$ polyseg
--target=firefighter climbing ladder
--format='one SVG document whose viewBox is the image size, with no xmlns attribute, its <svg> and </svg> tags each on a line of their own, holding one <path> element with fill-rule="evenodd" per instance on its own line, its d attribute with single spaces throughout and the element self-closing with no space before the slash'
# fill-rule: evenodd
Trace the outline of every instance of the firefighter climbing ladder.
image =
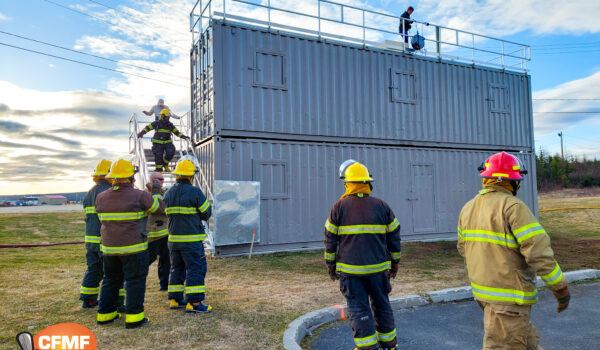
<svg viewBox="0 0 600 350">
<path fill-rule="evenodd" d="M 146 125 L 153 121 L 154 116 L 147 118 L 139 119 L 135 113 L 130 117 L 129 128 L 129 149 L 134 158 L 132 162 L 139 169 L 136 180 L 139 188 L 144 189 L 155 167 L 154 158 L 152 151 L 151 133 L 146 135 L 142 138 L 137 137 L 138 132 Z M 201 189 L 213 206 L 214 202 L 214 197 L 210 188 L 207 180 L 200 166 L 198 166 L 198 158 L 190 139 L 185 140 L 180 139 L 172 141 L 176 147 L 176 151 L 174 157 L 168 165 L 171 170 L 175 170 L 175 166 L 179 159 L 184 158 L 190 159 L 196 164 L 199 171 L 195 174 L 193 184 Z M 184 135 L 191 136 L 190 114 L 186 113 L 179 120 L 172 118 L 171 121 Z M 208 223 L 204 222 L 207 238 L 204 242 L 206 253 L 210 255 L 214 255 L 214 238 L 212 232 L 209 227 Z M 164 186 L 169 187 L 175 183 L 175 176 L 170 172 L 163 172 L 164 182 Z"/>
</svg>

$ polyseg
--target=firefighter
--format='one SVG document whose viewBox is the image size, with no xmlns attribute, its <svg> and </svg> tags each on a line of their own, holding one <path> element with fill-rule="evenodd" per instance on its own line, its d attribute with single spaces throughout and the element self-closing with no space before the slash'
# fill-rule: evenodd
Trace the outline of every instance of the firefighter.
<svg viewBox="0 0 600 350">
<path fill-rule="evenodd" d="M 189 139 L 189 136 L 184 135 L 168 120 L 172 113 L 167 109 L 163 109 L 160 114 L 160 120 L 150 123 L 141 131 L 136 135 L 140 138 L 149 131 L 156 130 L 152 138 L 152 150 L 155 160 L 155 171 L 160 172 L 165 171 L 170 172 L 168 164 L 174 156 L 175 150 L 171 136 L 172 133 L 183 139 Z"/>
<path fill-rule="evenodd" d="M 82 202 L 85 213 L 85 219 L 86 227 L 85 236 L 86 258 L 87 268 L 84 275 L 80 291 L 80 300 L 82 300 L 82 308 L 93 308 L 97 306 L 97 301 L 100 288 L 100 283 L 103 277 L 102 258 L 100 251 L 100 222 L 96 213 L 95 206 L 96 196 L 111 187 L 105 177 L 110 168 L 111 162 L 103 159 L 98 163 L 92 176 L 95 184 L 87 193 Z"/>
<path fill-rule="evenodd" d="M 558 302 L 557 312 L 562 312 L 568 307 L 570 296 L 566 279 L 554 258 L 549 236 L 526 205 L 516 197 L 523 175 L 527 173 L 515 156 L 501 151 L 491 156 L 479 167 L 480 175 L 483 179 L 483 189 L 470 201 L 465 204 L 461 211 L 458 222 L 458 251 L 464 258 L 474 297 L 484 314 L 484 330 L 483 349 L 538 349 L 539 336 L 530 321 L 531 306 L 537 302 L 536 274 L 540 276 L 556 298 Z"/>
<path fill-rule="evenodd" d="M 149 214 L 146 228 L 148 240 L 149 264 L 150 266 L 158 257 L 158 275 L 160 286 L 160 291 L 167 291 L 170 271 L 170 256 L 167 242 L 168 238 L 167 216 L 164 214 Z M 164 196 L 164 190 L 162 187 L 164 180 L 162 173 L 158 172 L 154 172 L 150 178 L 150 183 L 146 184 L 146 191 L 152 194 L 152 183 L 157 182 L 161 187 L 160 194 Z"/>
<path fill-rule="evenodd" d="M 353 160 L 348 160 L 340 166 L 339 176 L 343 179 L 346 190 L 338 202 L 334 204 L 325 225 L 325 251 L 324 255 L 328 271 L 332 280 L 340 279 L 340 289 L 347 301 L 355 343 L 359 349 L 397 349 L 396 331 L 394 317 L 388 296 L 391 290 L 390 278 L 396 278 L 401 253 L 400 238 L 400 226 L 391 209 L 383 200 L 370 196 L 373 179 L 364 165 Z"/>
<path fill-rule="evenodd" d="M 205 277 L 207 270 L 207 266 L 203 243 L 206 237 L 205 231 L 201 221 L 208 220 L 211 215 L 211 206 L 202 191 L 192 185 L 193 177 L 198 170 L 191 160 L 184 158 L 179 161 L 174 172 L 176 176 L 176 184 L 168 190 L 165 196 L 165 211 L 168 217 L 168 229 L 169 233 L 168 242 L 171 255 L 171 272 L 168 289 L 168 295 L 171 310 L 185 307 L 187 313 L 204 313 L 211 312 L 212 307 L 201 302 L 205 299 Z"/>
<path fill-rule="evenodd" d="M 152 187 L 152 194 L 133 188 L 134 176 L 135 171 L 132 163 L 123 159 L 119 160 L 112 164 L 109 174 L 105 177 L 113 184 L 112 188 L 98 195 L 95 205 L 101 224 L 101 250 L 103 254 L 104 279 L 101 290 L 97 318 L 97 324 L 107 324 L 120 317 L 117 308 L 118 289 L 125 281 L 126 297 L 125 316 L 126 328 L 135 328 L 150 323 L 144 313 L 144 303 L 146 279 L 148 272 L 148 246 L 141 222 L 148 213 L 160 214 L 164 212 L 164 206 L 160 193 L 160 184 L 154 183 Z"/>
</svg>

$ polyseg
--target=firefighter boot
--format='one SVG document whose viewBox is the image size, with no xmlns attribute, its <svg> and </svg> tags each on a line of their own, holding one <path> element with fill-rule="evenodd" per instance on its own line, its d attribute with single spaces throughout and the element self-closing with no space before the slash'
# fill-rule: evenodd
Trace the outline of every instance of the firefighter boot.
<svg viewBox="0 0 600 350">
<path fill-rule="evenodd" d="M 150 325 L 150 322 L 148 317 L 144 317 L 144 319 L 138 322 L 128 323 L 126 323 L 126 329 L 131 329 L 141 327 L 145 325 Z"/>
<path fill-rule="evenodd" d="M 196 302 L 192 303 L 187 303 L 186 309 L 186 313 L 208 313 L 212 311 L 212 307 L 208 305 L 204 305 L 200 302 Z"/>
<path fill-rule="evenodd" d="M 177 309 L 184 308 L 186 307 L 186 303 L 184 300 L 180 300 L 170 299 L 170 309 Z"/>
<path fill-rule="evenodd" d="M 88 301 L 84 300 L 82 304 L 82 308 L 85 309 L 94 308 L 98 306 L 98 302 L 96 301 Z"/>
<path fill-rule="evenodd" d="M 164 158 L 163 159 L 163 167 L 165 172 L 171 172 L 171 171 L 168 165 L 169 161 Z"/>
</svg>

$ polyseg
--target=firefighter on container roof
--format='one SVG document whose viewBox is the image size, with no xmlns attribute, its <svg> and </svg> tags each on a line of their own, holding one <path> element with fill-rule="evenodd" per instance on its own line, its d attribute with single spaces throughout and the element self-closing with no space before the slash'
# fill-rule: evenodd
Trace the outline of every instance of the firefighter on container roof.
<svg viewBox="0 0 600 350">
<path fill-rule="evenodd" d="M 148 268 L 148 243 L 143 232 L 142 219 L 150 213 L 160 214 L 164 212 L 164 206 L 160 192 L 160 184 L 154 183 L 152 187 L 152 194 L 133 188 L 135 170 L 131 162 L 120 159 L 113 164 L 107 177 L 113 185 L 112 189 L 106 191 L 97 196 L 95 205 L 101 224 L 101 250 L 103 254 L 104 279 L 101 290 L 97 319 L 97 324 L 106 324 L 118 319 L 120 315 L 117 310 L 117 302 L 119 286 L 125 281 L 126 297 L 126 328 L 135 328 L 149 322 L 144 313 L 144 301 Z"/>
<path fill-rule="evenodd" d="M 189 139 L 189 136 L 184 135 L 168 120 L 172 113 L 167 109 L 163 109 L 160 114 L 160 120 L 150 123 L 141 131 L 136 135 L 140 138 L 149 131 L 156 130 L 152 138 L 152 149 L 155 159 L 155 171 L 160 172 L 165 171 L 170 172 L 168 164 L 174 156 L 175 150 L 171 136 L 172 133 L 183 139 Z"/>
<path fill-rule="evenodd" d="M 208 220 L 211 215 L 211 206 L 202 191 L 198 188 L 193 186 L 191 182 L 197 171 L 195 164 L 189 159 L 184 158 L 179 161 L 174 172 L 177 183 L 166 192 L 164 200 L 166 207 L 165 211 L 168 217 L 168 227 L 169 235 L 168 242 L 171 255 L 171 272 L 168 289 L 168 295 L 171 310 L 185 307 L 187 313 L 202 313 L 211 312 L 212 306 L 201 304 L 205 297 L 205 277 L 207 270 L 207 266 L 203 243 L 206 237 L 205 231 L 201 221 Z"/>
<path fill-rule="evenodd" d="M 388 296 L 391 290 L 390 277 L 395 279 L 401 254 L 400 239 L 400 226 L 391 209 L 384 201 L 370 196 L 373 180 L 365 166 L 353 160 L 348 160 L 340 166 L 340 178 L 344 180 L 346 191 L 339 201 L 335 203 L 325 223 L 325 258 L 329 274 L 332 280 L 340 279 L 340 289 L 347 301 L 355 343 L 359 349 L 397 349 L 396 331 L 394 318 Z"/>
<path fill-rule="evenodd" d="M 105 177 L 108 173 L 110 168 L 111 162 L 107 160 L 101 160 L 97 165 L 92 175 L 93 179 L 96 184 L 88 191 L 82 202 L 85 213 L 86 230 L 85 235 L 86 257 L 87 268 L 84 275 L 80 291 L 80 300 L 83 300 L 82 308 L 93 308 L 97 306 L 98 295 L 100 290 L 100 283 L 103 277 L 102 255 L 100 251 L 100 232 L 101 224 L 96 213 L 95 206 L 95 200 L 98 195 L 111 187 Z M 119 301 L 119 306 L 123 306 L 124 292 L 121 285 Z"/>
<path fill-rule="evenodd" d="M 540 276 L 556 298 L 558 302 L 557 312 L 562 312 L 568 307 L 570 296 L 566 279 L 554 258 L 549 236 L 526 205 L 516 197 L 523 175 L 527 173 L 515 156 L 502 152 L 491 156 L 478 168 L 483 179 L 483 189 L 461 209 L 458 224 L 458 251 L 464 258 L 474 296 L 484 313 L 484 330 L 483 349 L 539 349 L 538 344 L 539 338 L 534 327 L 530 322 L 531 305 L 537 303 L 536 274 Z"/>
</svg>

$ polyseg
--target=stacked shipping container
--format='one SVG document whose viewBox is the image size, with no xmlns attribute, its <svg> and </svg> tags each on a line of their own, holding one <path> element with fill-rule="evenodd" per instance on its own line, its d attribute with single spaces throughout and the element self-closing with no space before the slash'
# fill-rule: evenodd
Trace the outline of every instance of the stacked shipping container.
<svg viewBox="0 0 600 350">
<path fill-rule="evenodd" d="M 518 195 L 536 210 L 536 199 L 530 83 L 529 75 L 426 58 L 399 52 L 360 47 L 246 26 L 213 21 L 192 54 L 192 113 L 194 132 L 202 167 L 209 180 L 261 181 L 261 241 L 255 248 L 257 252 L 321 247 L 323 225 L 330 208 L 344 190 L 337 176 L 337 166 L 346 159 L 352 158 L 365 163 L 376 178 L 374 194 L 389 202 L 401 222 L 403 239 L 454 239 L 457 215 L 462 206 L 480 187 L 476 168 L 486 156 L 500 149 L 519 153 L 531 172 Z M 242 253 L 247 250 L 246 245 L 217 247 L 217 255 Z"/>
</svg>

